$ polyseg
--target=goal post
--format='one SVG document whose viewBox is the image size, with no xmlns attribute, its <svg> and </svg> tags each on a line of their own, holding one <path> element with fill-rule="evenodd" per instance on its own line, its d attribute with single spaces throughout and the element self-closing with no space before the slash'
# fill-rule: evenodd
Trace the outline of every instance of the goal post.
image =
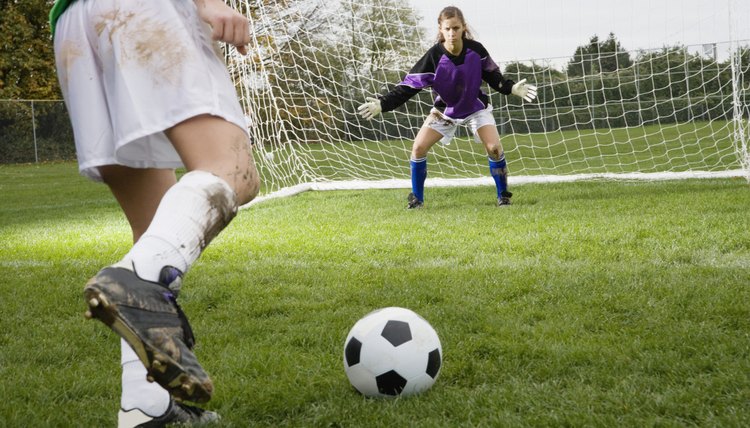
<svg viewBox="0 0 750 428">
<path fill-rule="evenodd" d="M 520 98 L 500 95 L 488 87 L 510 172 L 510 183 L 565 181 L 603 177 L 615 179 L 647 179 L 743 176 L 750 180 L 750 161 L 748 157 L 750 70 L 750 52 L 747 39 L 625 52 L 612 37 L 605 40 L 593 40 L 569 58 L 541 59 L 508 62 L 495 59 L 506 76 L 517 81 L 523 77 L 538 86 L 538 100 L 522 104 Z M 413 139 L 431 107 L 432 94 L 425 90 L 395 111 L 383 114 L 370 121 L 359 118 L 356 108 L 368 97 L 384 93 L 396 84 L 435 40 L 421 28 L 419 15 L 404 0 L 229 0 L 252 20 L 251 54 L 244 57 L 229 49 L 225 60 L 238 89 L 257 156 L 256 160 L 263 184 L 261 199 L 312 189 L 410 188 L 409 159 Z M 462 129 L 450 145 L 437 145 L 431 150 L 428 186 L 491 185 L 485 151 Z"/>
</svg>

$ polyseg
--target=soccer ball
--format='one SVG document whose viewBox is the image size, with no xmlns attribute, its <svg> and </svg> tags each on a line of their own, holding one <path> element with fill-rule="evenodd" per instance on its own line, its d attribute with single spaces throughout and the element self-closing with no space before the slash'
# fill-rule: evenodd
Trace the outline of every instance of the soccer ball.
<svg viewBox="0 0 750 428">
<path fill-rule="evenodd" d="M 344 367 L 350 383 L 362 394 L 369 397 L 385 397 L 406 396 L 425 391 L 433 385 L 440 371 L 442 360 L 442 349 L 438 335 L 429 323 L 413 311 L 397 307 L 389 307 L 374 311 L 360 319 L 351 329 L 345 341 L 344 350 Z"/>
</svg>

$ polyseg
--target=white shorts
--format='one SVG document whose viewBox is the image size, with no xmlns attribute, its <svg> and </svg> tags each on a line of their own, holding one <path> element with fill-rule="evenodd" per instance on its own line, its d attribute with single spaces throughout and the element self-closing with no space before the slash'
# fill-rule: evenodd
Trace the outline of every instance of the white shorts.
<svg viewBox="0 0 750 428">
<path fill-rule="evenodd" d="M 95 180 L 100 180 L 98 166 L 117 164 L 137 168 L 174 168 L 182 166 L 180 158 L 163 132 L 188 118 L 206 114 L 221 117 L 247 131 L 245 119 L 234 87 L 223 60 L 218 56 L 207 26 L 199 19 L 194 1 L 181 0 L 96 0 L 74 2 L 58 21 L 54 41 L 58 76 L 73 127 L 80 173 Z"/>
<path fill-rule="evenodd" d="M 496 122 L 492 113 L 493 107 L 489 105 L 484 109 L 476 112 L 463 119 L 455 119 L 447 117 L 438 110 L 433 107 L 423 126 L 427 126 L 444 136 L 440 141 L 443 145 L 449 145 L 454 136 L 458 126 L 466 124 L 470 128 L 476 142 L 481 144 L 481 140 L 477 134 L 477 130 L 488 125 L 496 126 Z"/>
</svg>

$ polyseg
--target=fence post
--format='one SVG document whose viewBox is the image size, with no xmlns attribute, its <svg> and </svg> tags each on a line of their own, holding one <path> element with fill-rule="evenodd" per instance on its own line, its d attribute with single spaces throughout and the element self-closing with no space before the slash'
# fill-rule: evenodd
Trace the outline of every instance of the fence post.
<svg viewBox="0 0 750 428">
<path fill-rule="evenodd" d="M 33 137 L 34 147 L 35 159 L 35 163 L 39 163 L 38 156 L 38 151 L 36 133 L 36 119 L 34 105 L 34 101 L 32 100 L 31 102 L 32 120 Z"/>
</svg>

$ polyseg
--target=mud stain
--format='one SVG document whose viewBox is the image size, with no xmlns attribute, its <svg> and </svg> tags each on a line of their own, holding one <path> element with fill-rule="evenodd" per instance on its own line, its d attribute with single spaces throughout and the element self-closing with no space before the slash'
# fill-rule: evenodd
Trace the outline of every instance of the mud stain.
<svg viewBox="0 0 750 428">
<path fill-rule="evenodd" d="M 173 28 L 169 23 L 162 21 L 157 17 L 145 16 L 129 11 L 123 11 L 118 8 L 98 15 L 94 24 L 94 28 L 100 39 L 106 37 L 112 47 L 118 54 L 119 66 L 124 68 L 131 67 L 139 67 L 148 73 L 153 80 L 155 85 L 167 84 L 176 85 L 180 83 L 181 72 L 186 60 L 190 56 L 190 51 L 183 40 L 171 36 Z"/>
<path fill-rule="evenodd" d="M 72 68 L 75 61 L 83 56 L 83 51 L 75 41 L 66 41 L 62 43 L 60 53 L 60 59 L 62 66 L 61 86 L 67 90 L 69 77 L 73 72 Z"/>
</svg>

